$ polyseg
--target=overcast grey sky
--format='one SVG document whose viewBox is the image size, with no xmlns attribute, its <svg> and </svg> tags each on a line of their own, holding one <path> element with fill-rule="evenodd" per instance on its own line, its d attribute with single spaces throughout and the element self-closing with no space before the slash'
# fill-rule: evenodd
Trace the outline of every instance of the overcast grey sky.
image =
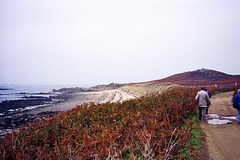
<svg viewBox="0 0 240 160">
<path fill-rule="evenodd" d="M 230 74 L 240 74 L 239 64 L 240 60 L 240 0 L 234 0 L 34 0 L 0 0 L 0 84 L 107 84 L 113 82 L 119 83 L 147 81 L 164 78 L 173 74 L 204 68 L 212 69 Z"/>
</svg>

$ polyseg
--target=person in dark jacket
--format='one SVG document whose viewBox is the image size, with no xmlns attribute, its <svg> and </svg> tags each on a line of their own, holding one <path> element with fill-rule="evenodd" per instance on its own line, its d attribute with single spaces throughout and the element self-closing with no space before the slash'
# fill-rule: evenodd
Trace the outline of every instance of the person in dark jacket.
<svg viewBox="0 0 240 160">
<path fill-rule="evenodd" d="M 209 91 L 205 88 L 205 92 L 207 92 L 209 96 L 210 99 L 211 97 L 211 95 Z M 209 104 L 206 109 L 206 116 L 208 114 Z"/>
<path fill-rule="evenodd" d="M 239 104 L 237 105 L 240 106 L 240 90 L 239 88 L 237 93 L 239 94 L 235 95 L 235 96 L 233 100 L 233 104 Z M 238 121 L 240 124 L 240 107 L 239 106 L 238 109 L 237 108 L 238 112 Z"/>
</svg>

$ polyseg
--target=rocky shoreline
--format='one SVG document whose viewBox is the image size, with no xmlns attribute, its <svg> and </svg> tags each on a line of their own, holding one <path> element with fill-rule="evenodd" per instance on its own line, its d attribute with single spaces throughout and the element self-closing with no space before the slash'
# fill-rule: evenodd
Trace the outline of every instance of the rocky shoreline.
<svg viewBox="0 0 240 160">
<path fill-rule="evenodd" d="M 62 102 L 65 102 L 69 100 L 73 97 L 74 93 L 90 91 L 93 91 L 90 89 L 81 88 L 75 87 L 77 88 L 64 88 L 57 90 L 53 90 L 54 95 L 48 97 L 44 97 L 44 94 L 49 94 L 47 93 L 36 93 L 37 96 L 26 96 L 22 99 L 18 100 L 14 100 L 4 101 L 0 104 L 0 137 L 9 132 L 18 128 L 22 125 L 39 120 L 40 118 L 51 117 L 60 113 L 60 111 L 49 111 L 45 112 L 45 111 L 35 114 L 32 112 L 40 108 L 49 107 L 52 105 L 58 104 Z M 27 94 L 25 93 L 20 93 L 23 94 Z"/>
<path fill-rule="evenodd" d="M 27 124 L 33 122 L 37 121 L 42 119 L 49 118 L 55 115 L 57 115 L 61 112 L 55 112 L 49 111 L 51 112 L 44 112 L 37 114 L 32 114 L 25 112 L 27 113 L 20 114 L 16 114 L 11 116 L 1 117 L 0 118 L 0 138 L 6 134 L 7 133 L 14 131 L 12 130 L 17 131 L 19 127 Z"/>
<path fill-rule="evenodd" d="M 18 100 L 3 101 L 0 105 L 0 137 L 7 133 L 11 132 L 12 130 L 16 130 L 22 125 L 36 121 L 42 118 L 51 117 L 58 114 L 63 111 L 58 110 L 50 111 L 46 111 L 48 107 L 61 104 L 69 101 L 74 98 L 75 94 L 80 93 L 78 92 L 84 93 L 84 92 L 88 93 L 92 93 L 98 91 L 102 91 L 112 89 L 116 89 L 122 86 L 124 84 L 118 84 L 110 83 L 112 84 L 104 85 L 99 85 L 94 87 L 86 88 L 78 88 L 80 87 L 72 88 L 67 88 L 57 89 L 59 90 L 53 89 L 53 91 L 54 95 L 47 97 L 43 95 L 46 94 L 50 94 L 48 93 L 35 93 L 34 96 L 26 96 L 22 99 Z M 28 95 L 25 93 L 21 93 L 19 94 L 24 94 Z M 86 101 L 89 100 L 87 97 Z"/>
</svg>

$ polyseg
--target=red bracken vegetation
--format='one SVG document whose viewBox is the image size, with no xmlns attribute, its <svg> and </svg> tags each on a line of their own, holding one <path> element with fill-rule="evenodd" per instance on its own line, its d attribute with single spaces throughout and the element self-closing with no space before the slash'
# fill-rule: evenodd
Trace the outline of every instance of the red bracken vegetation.
<svg viewBox="0 0 240 160">
<path fill-rule="evenodd" d="M 159 159 L 169 158 L 184 159 L 180 153 L 181 148 L 188 146 L 190 150 L 195 150 L 188 145 L 191 137 L 190 133 L 192 126 L 192 121 L 187 118 L 196 111 L 196 106 L 194 103 L 194 98 L 197 90 L 193 89 L 179 88 L 165 92 L 160 95 L 154 95 L 142 97 L 138 99 L 130 100 L 121 103 L 87 104 L 81 105 L 58 116 L 23 126 L 19 131 L 8 134 L 0 140 L 0 157 L 3 159 L 96 159 L 109 159 L 118 158 L 123 159 L 134 158 L 152 159 L 150 158 Z M 194 151 L 186 153 L 190 158 L 196 156 Z"/>
<path fill-rule="evenodd" d="M 194 98 L 198 90 L 187 88 L 175 88 L 161 94 L 157 94 L 148 96 L 144 96 L 138 99 L 130 100 L 119 103 L 111 103 L 97 104 L 91 103 L 82 105 L 52 118 L 46 119 L 21 127 L 18 132 L 14 132 L 6 135 L 0 141 L 0 158 L 3 159 L 87 159 L 132 159 L 136 158 L 145 159 L 187 159 L 185 158 L 201 159 L 196 152 L 199 148 L 191 146 L 192 129 L 194 120 L 190 120 L 188 117 L 194 114 L 196 110 L 196 106 L 194 103 Z M 216 92 L 216 89 L 211 89 L 212 93 Z"/>
<path fill-rule="evenodd" d="M 238 94 L 238 89 L 240 89 L 240 86 L 236 87 L 234 91 L 233 98 Z"/>
</svg>

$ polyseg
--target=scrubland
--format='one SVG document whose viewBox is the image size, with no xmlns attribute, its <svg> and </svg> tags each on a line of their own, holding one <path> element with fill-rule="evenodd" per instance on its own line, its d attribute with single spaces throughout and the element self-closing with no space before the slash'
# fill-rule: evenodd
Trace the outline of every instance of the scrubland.
<svg viewBox="0 0 240 160">
<path fill-rule="evenodd" d="M 102 104 L 86 103 L 52 118 L 43 120 L 23 126 L 19 131 L 8 134 L 1 140 L 0 147 L 0 157 L 4 159 L 96 159 L 112 159 L 116 158 L 125 159 L 132 159 L 136 158 L 145 159 L 184 159 L 194 157 L 198 154 L 199 147 L 194 144 L 192 140 L 196 134 L 192 134 L 197 127 L 194 124 L 195 118 L 189 118 L 196 113 L 196 107 L 194 103 L 194 97 L 196 93 L 196 89 L 179 88 L 175 88 L 160 94 L 154 94 L 122 102 L 114 103 L 107 102 Z"/>
</svg>

